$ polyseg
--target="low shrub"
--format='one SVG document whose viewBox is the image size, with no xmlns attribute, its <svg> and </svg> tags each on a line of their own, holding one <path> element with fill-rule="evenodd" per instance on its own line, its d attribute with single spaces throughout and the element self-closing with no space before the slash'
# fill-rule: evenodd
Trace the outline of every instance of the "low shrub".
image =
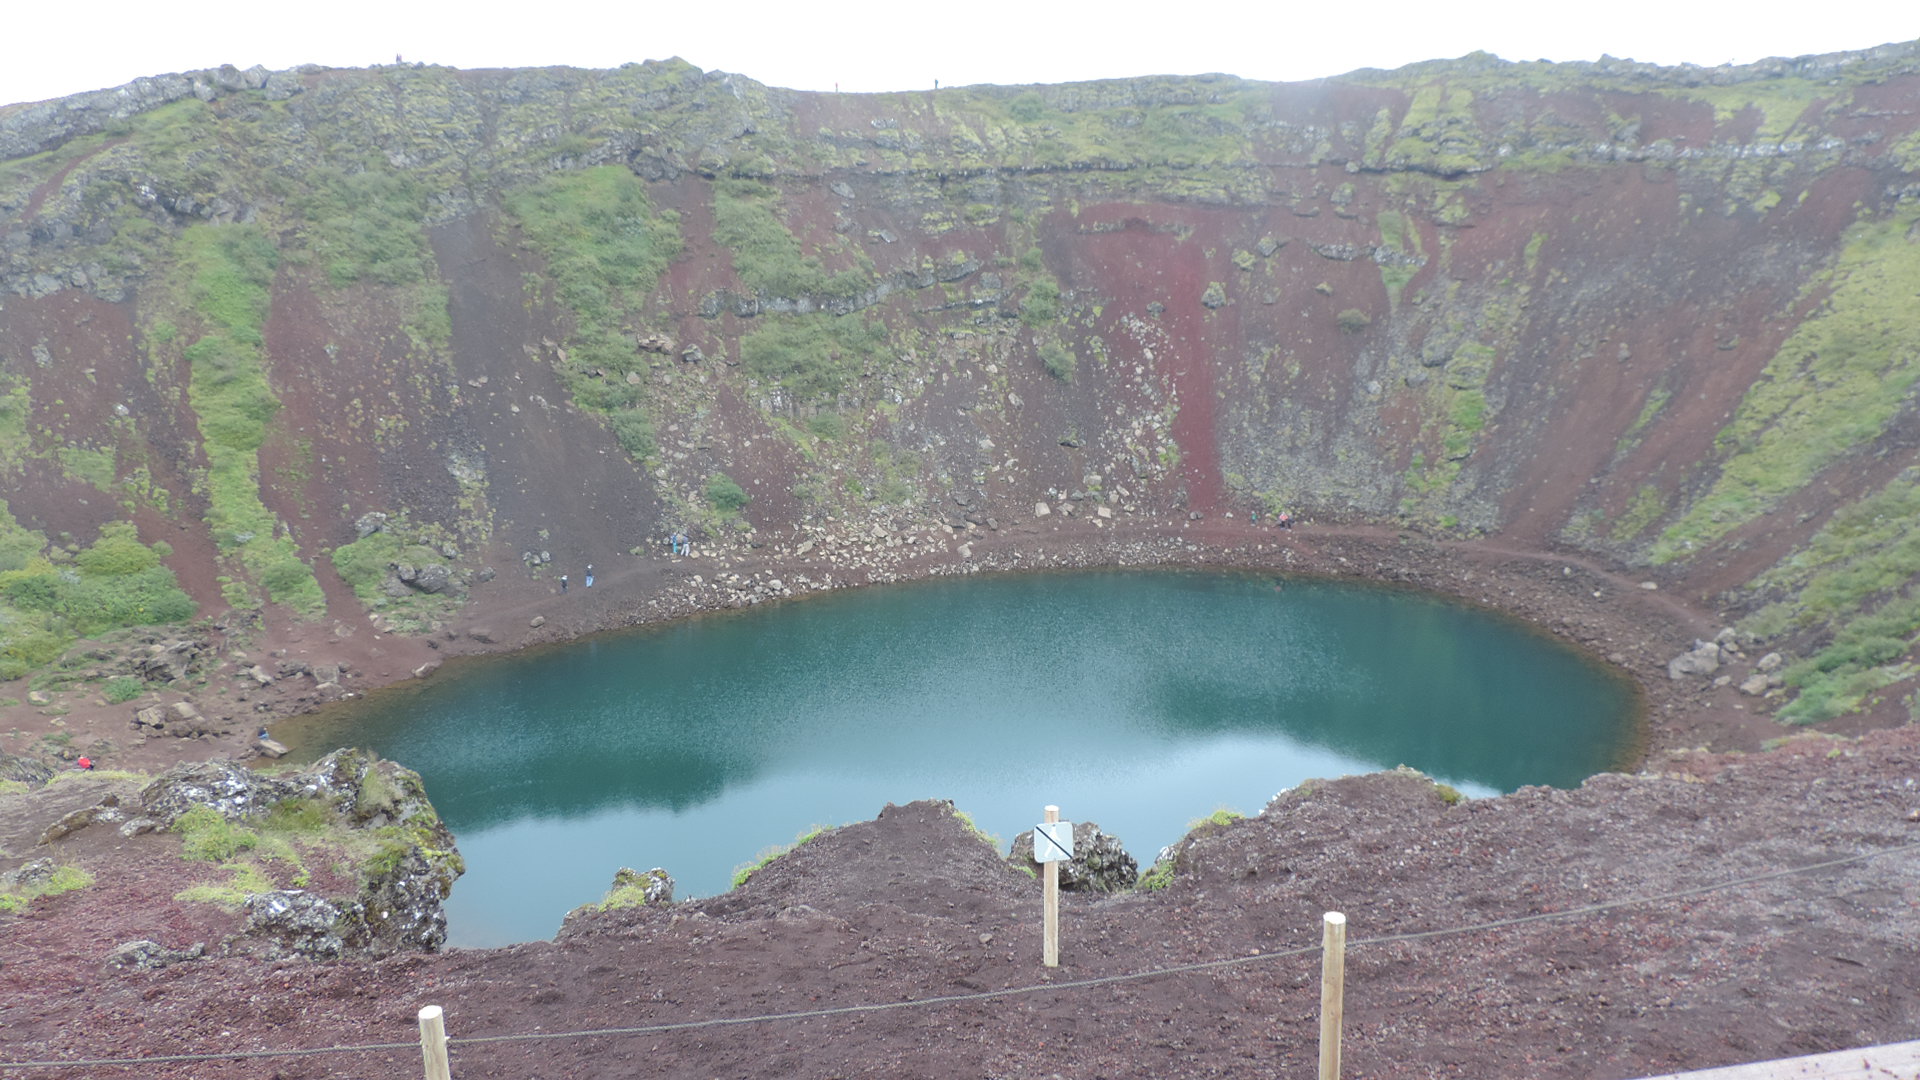
<svg viewBox="0 0 1920 1080">
<path fill-rule="evenodd" d="M 708 481 L 705 492 L 707 500 L 715 509 L 723 514 L 736 514 L 750 501 L 750 497 L 739 484 L 723 473 L 715 473 Z"/>
<path fill-rule="evenodd" d="M 128 676 L 121 676 L 109 679 L 103 688 L 103 696 L 109 704 L 120 704 L 132 700 L 140 695 L 144 688 L 141 680 Z"/>
<path fill-rule="evenodd" d="M 35 899 L 78 890 L 90 886 L 95 880 L 91 874 L 77 866 L 65 865 L 56 868 L 48 878 L 35 884 L 0 891 L 0 912 L 16 912 L 22 910 Z"/>
<path fill-rule="evenodd" d="M 241 851 L 255 848 L 261 840 L 257 832 L 228 820 L 210 807 L 197 806 L 179 817 L 172 828 L 182 836 L 184 857 L 195 861 L 225 862 Z"/>
</svg>

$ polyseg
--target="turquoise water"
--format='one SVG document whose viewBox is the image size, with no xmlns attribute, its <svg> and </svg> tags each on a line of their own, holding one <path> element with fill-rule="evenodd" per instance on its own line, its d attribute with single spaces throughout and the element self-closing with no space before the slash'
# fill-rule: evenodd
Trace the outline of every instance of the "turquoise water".
<svg viewBox="0 0 1920 1080">
<path fill-rule="evenodd" d="M 814 825 L 870 819 L 888 802 L 947 797 L 1004 840 L 1031 826 L 1048 802 L 1119 837 L 1145 866 L 1194 819 L 1222 807 L 1254 814 L 1277 792 L 1305 780 L 1409 764 L 1475 795 L 1531 784 L 1573 785 L 1631 755 L 1637 719 L 1631 686 L 1523 624 L 1419 594 L 1343 584 L 1200 572 L 1104 572 L 948 580 L 845 592 L 451 667 L 424 683 L 393 689 L 275 732 L 305 758 L 342 745 L 365 746 L 418 770 L 469 863 L 447 906 L 453 944 L 479 946 L 550 937 L 568 909 L 600 898 L 618 866 L 666 867 L 684 897 L 725 891 L 733 868 Z"/>
</svg>

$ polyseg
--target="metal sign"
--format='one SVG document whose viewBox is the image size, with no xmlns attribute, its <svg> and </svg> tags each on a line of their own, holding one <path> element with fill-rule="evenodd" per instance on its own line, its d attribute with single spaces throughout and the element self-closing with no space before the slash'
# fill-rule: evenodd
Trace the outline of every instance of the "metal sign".
<svg viewBox="0 0 1920 1080">
<path fill-rule="evenodd" d="M 1073 825 L 1070 821 L 1037 824 L 1034 829 L 1034 860 L 1041 863 L 1070 860 L 1073 856 Z"/>
</svg>

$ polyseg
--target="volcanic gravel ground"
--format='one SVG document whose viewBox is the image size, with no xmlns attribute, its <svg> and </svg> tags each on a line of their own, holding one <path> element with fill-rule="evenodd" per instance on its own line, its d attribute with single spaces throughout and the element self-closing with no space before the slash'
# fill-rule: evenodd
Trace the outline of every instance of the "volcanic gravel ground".
<svg viewBox="0 0 1920 1080">
<path fill-rule="evenodd" d="M 102 967 L 112 946 L 139 935 L 179 948 L 205 936 L 131 885 L 163 864 L 172 836 L 145 836 L 125 845 L 99 825 L 52 846 L 100 876 L 94 889 L 41 900 L 0 927 L 0 1061 L 24 1061 L 410 1042 L 423 1004 L 446 1007 L 455 1077 L 1119 1077 L 1311 1075 L 1316 1055 L 1320 915 L 1331 909 L 1348 914 L 1346 1074 L 1371 1077 L 1626 1077 L 1909 1039 L 1920 1015 L 1920 726 L 1851 741 L 1808 735 L 1763 755 L 1675 755 L 1641 776 L 1601 775 L 1574 792 L 1540 788 L 1449 806 L 1423 777 L 1401 771 L 1303 785 L 1252 819 L 1202 828 L 1186 841 L 1173 884 L 1158 892 L 1064 898 L 1062 966 L 1040 965 L 1039 889 L 938 802 L 917 802 L 820 836 L 719 898 L 575 918 L 554 942 L 364 962 L 310 963 L 219 957 L 142 973 Z M 418 1050 L 402 1049 L 19 1075 L 263 1078 L 420 1075 Z M 638 1034 L 597 1034 L 479 1043 L 468 1040 L 838 1009 L 861 1011 Z M 1382 936 L 1466 927 L 1618 901 L 1641 901 L 1601 911 L 1389 943 Z M 1875 852 L 1878 857 L 1666 899 L 1663 895 Z M 17 852 L 29 799 L 13 798 L 0 836 Z M 1083 985 L 1076 983 L 1217 961 L 1226 965 Z M 922 1005 L 924 999 L 1017 991 Z"/>
</svg>

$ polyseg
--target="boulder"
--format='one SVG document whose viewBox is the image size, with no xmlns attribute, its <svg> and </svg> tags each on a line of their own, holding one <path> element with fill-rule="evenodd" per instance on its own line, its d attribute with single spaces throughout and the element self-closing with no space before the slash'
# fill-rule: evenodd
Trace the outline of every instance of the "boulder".
<svg viewBox="0 0 1920 1080">
<path fill-rule="evenodd" d="M 1060 886 L 1063 890 L 1089 892 L 1115 892 L 1133 888 L 1139 877 L 1137 860 L 1126 851 L 1117 838 L 1103 832 L 1093 822 L 1075 822 L 1073 828 L 1073 859 L 1062 861 L 1060 868 Z M 1014 838 L 1008 862 L 1039 872 L 1040 864 L 1033 859 L 1034 843 L 1031 829 Z"/>
<path fill-rule="evenodd" d="M 443 863 L 429 858 L 419 845 L 412 845 L 390 858 L 375 857 L 376 871 L 363 884 L 356 902 L 346 907 L 339 922 L 344 943 L 358 951 L 380 954 L 401 950 L 437 951 L 444 945 L 447 933 L 444 901 L 460 869 L 449 870 Z"/>
<path fill-rule="evenodd" d="M 378 955 L 403 950 L 438 950 L 446 939 L 444 900 L 464 866 L 451 835 L 428 802 L 418 774 L 363 750 L 340 750 L 326 756 L 303 772 L 283 777 L 264 777 L 225 760 L 179 766 L 154 779 L 140 794 L 142 812 L 159 827 L 169 827 L 192 808 L 206 805 L 230 820 L 257 817 L 285 799 L 310 799 L 325 802 L 337 827 L 365 831 L 370 852 L 359 863 L 363 875 L 356 893 L 328 898 L 301 890 L 281 890 L 251 895 L 246 902 L 247 921 L 235 944 L 273 954 L 325 959 L 350 954 Z"/>
<path fill-rule="evenodd" d="M 132 664 L 134 673 L 145 680 L 165 684 L 187 679 L 198 669 L 203 651 L 202 643 L 186 640 L 163 644 L 157 643 L 147 646 L 147 656 L 136 658 Z"/>
<path fill-rule="evenodd" d="M 389 518 L 387 514 L 380 512 L 371 512 L 363 515 L 355 521 L 354 525 L 358 540 L 362 539 L 384 530 L 388 522 Z"/>
<path fill-rule="evenodd" d="M 0 780 L 16 781 L 33 786 L 43 785 L 53 776 L 55 769 L 40 759 L 17 756 L 0 750 Z"/>
<path fill-rule="evenodd" d="M 676 882 L 666 870 L 656 867 L 644 872 L 623 867 L 616 871 L 608 895 L 628 890 L 637 890 L 641 902 L 647 905 L 671 904 L 675 897 Z"/>
<path fill-rule="evenodd" d="M 1670 659 L 1667 666 L 1670 679 L 1677 680 L 1690 676 L 1710 676 L 1719 669 L 1722 661 L 1722 649 L 1716 642 L 1695 640 L 1694 648 Z"/>
<path fill-rule="evenodd" d="M 31 860 L 14 870 L 0 874 L 0 888 L 11 889 L 26 889 L 45 884 L 51 880 L 58 867 L 52 858 L 43 857 Z"/>
<path fill-rule="evenodd" d="M 445 565 L 436 563 L 417 566 L 410 564 L 396 563 L 390 565 L 390 573 L 395 580 L 406 588 L 422 593 L 437 594 L 448 591 L 455 583 L 451 569 Z"/>
<path fill-rule="evenodd" d="M 146 728 L 177 737 L 187 738 L 203 735 L 226 733 L 229 729 L 225 721 L 215 721 L 204 716 L 190 702 L 180 701 L 164 705 L 149 706 L 136 711 L 131 724 L 137 729 Z"/>
<path fill-rule="evenodd" d="M 53 843 L 92 824 L 124 821 L 126 815 L 119 805 L 118 796 L 109 794 L 98 804 L 74 810 L 48 826 L 38 839 L 37 844 L 42 846 Z"/>
<path fill-rule="evenodd" d="M 1766 673 L 1757 672 L 1741 682 L 1738 687 L 1741 693 L 1751 696 L 1762 696 L 1772 686 L 1769 677 Z"/>
<path fill-rule="evenodd" d="M 204 943 L 196 943 L 186 949 L 180 950 L 170 949 L 153 940 L 142 939 L 121 943 L 109 953 L 105 963 L 108 968 L 150 971 L 159 970 L 177 963 L 203 958 L 206 950 Z"/>
<path fill-rule="evenodd" d="M 338 959 L 345 951 L 345 941 L 336 929 L 343 915 L 339 907 L 325 898 L 304 890 L 275 890 L 249 895 L 244 902 L 246 921 L 238 937 L 245 941 L 261 943 L 269 955 L 290 955 L 319 960 Z"/>
<path fill-rule="evenodd" d="M 197 806 L 208 806 L 231 821 L 264 814 L 275 802 L 300 795 L 300 786 L 292 780 L 263 776 L 230 761 L 210 761 L 175 766 L 154 779 L 140 792 L 141 813 L 169 828 L 184 814 Z"/>
</svg>

